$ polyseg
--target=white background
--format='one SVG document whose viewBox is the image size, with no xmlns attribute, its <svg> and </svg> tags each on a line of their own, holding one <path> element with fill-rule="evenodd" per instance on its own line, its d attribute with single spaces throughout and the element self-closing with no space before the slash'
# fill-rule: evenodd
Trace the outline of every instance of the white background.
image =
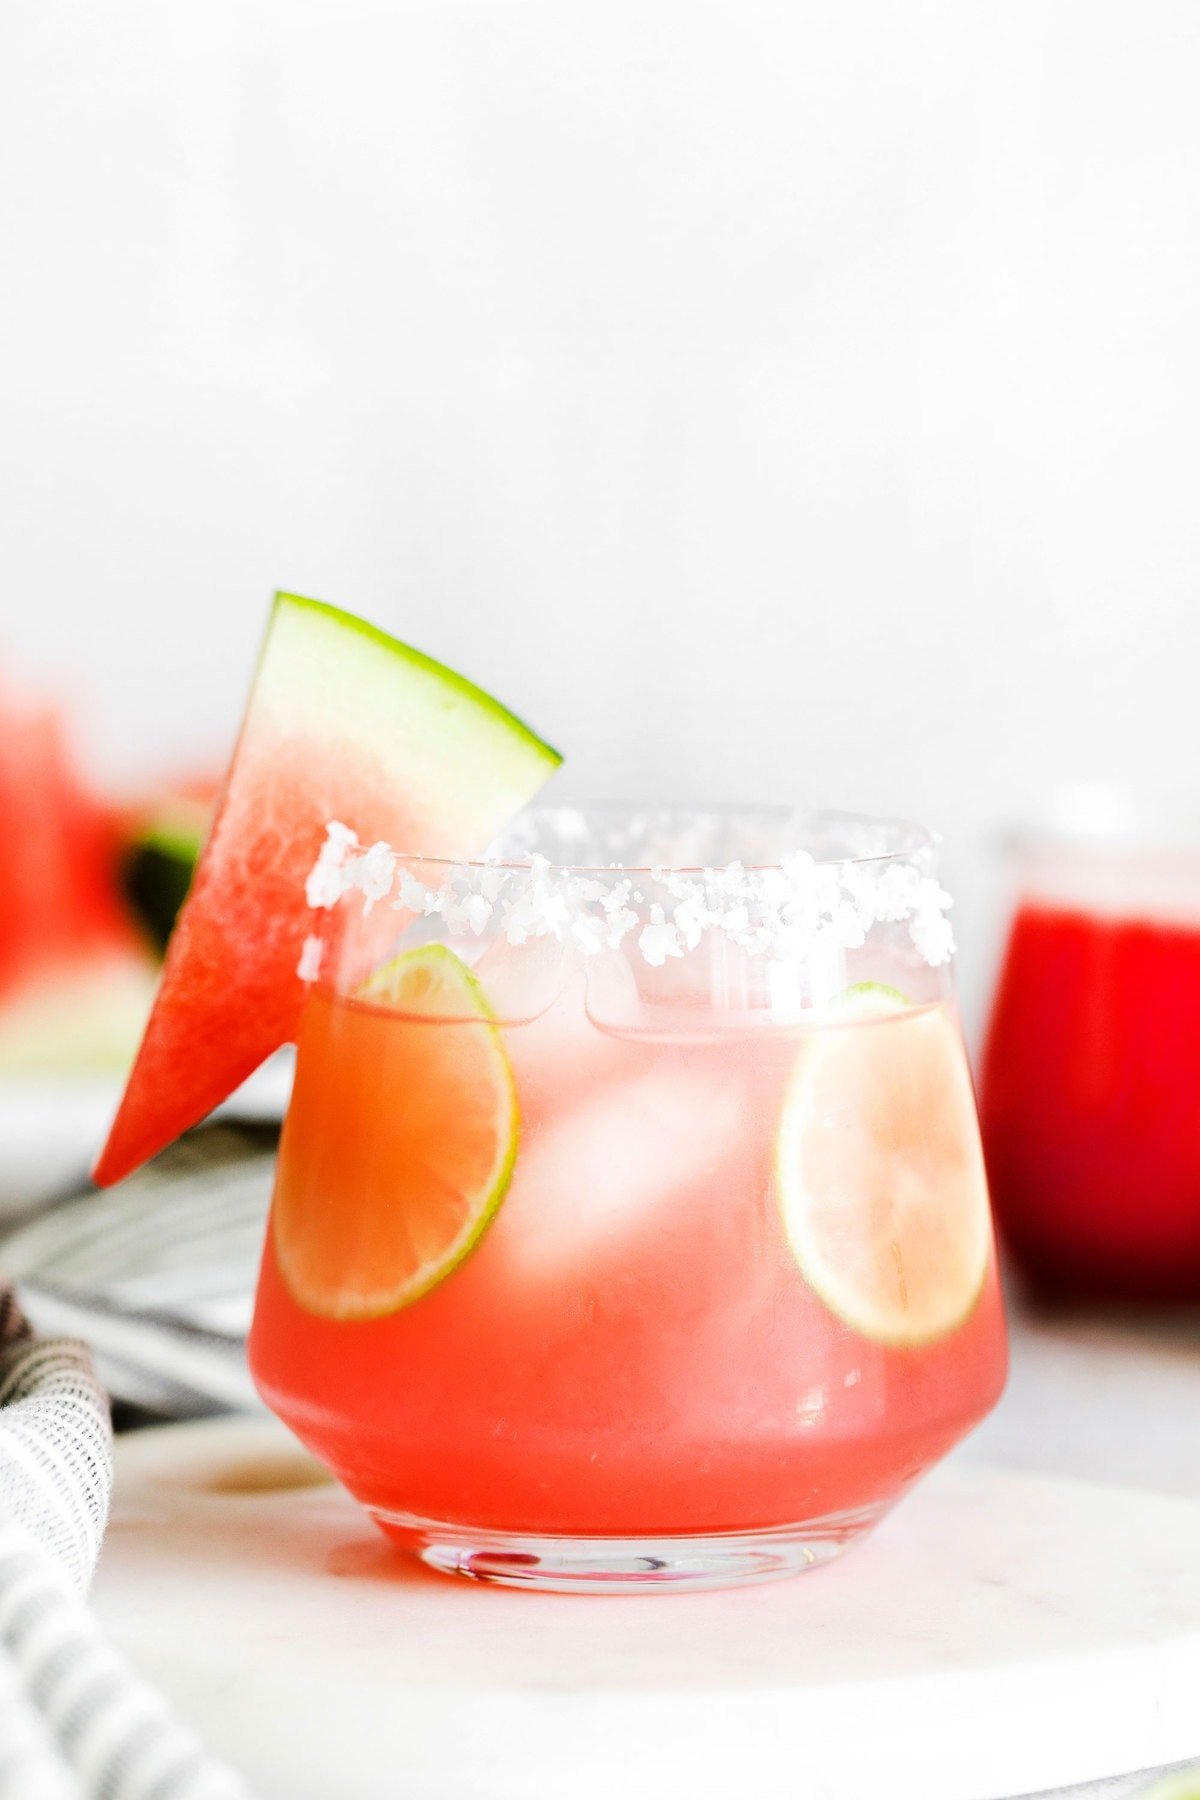
<svg viewBox="0 0 1200 1800">
<path fill-rule="evenodd" d="M 193 760 L 228 744 L 271 589 L 287 585 L 361 610 L 491 687 L 569 752 L 575 792 L 793 799 L 923 815 L 947 832 L 970 1006 L 984 991 L 989 884 L 980 848 L 993 824 L 1061 780 L 1114 774 L 1177 786 L 1195 774 L 1200 657 L 1200 10 L 1192 0 L 768 4 L 761 0 L 385 0 L 7 0 L 0 18 L 0 658 L 83 702 L 88 746 L 114 777 Z"/>
</svg>

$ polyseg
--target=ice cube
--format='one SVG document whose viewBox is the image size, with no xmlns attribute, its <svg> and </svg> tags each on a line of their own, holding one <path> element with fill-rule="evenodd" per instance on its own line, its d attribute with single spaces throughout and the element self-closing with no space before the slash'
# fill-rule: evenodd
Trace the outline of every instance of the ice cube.
<svg viewBox="0 0 1200 1800">
<path fill-rule="evenodd" d="M 511 1188 L 496 1222 L 510 1256 L 519 1262 L 523 1278 L 561 1275 L 626 1251 L 633 1235 L 673 1228 L 663 1209 L 676 1200 L 688 1203 L 676 1221 L 680 1231 L 697 1229 L 694 1202 L 704 1190 L 719 1198 L 728 1184 L 728 1166 L 750 1130 L 742 1092 L 725 1069 L 711 1065 L 703 1069 L 660 1068 L 606 1086 L 535 1126 L 522 1140 Z"/>
</svg>

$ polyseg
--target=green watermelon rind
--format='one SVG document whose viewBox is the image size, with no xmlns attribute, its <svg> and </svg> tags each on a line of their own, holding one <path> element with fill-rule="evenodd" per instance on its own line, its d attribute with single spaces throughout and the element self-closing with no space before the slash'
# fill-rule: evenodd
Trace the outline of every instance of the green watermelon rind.
<svg viewBox="0 0 1200 1800">
<path fill-rule="evenodd" d="M 324 601 L 281 590 L 276 595 L 255 689 L 256 699 L 302 720 L 304 709 L 298 698 L 307 663 L 320 684 L 322 710 L 328 710 L 328 682 L 334 672 L 344 681 L 347 703 L 346 730 L 370 743 L 378 740 L 371 727 L 372 691 L 379 682 L 378 722 L 396 731 L 396 664 L 402 665 L 410 679 L 406 703 L 410 708 L 405 735 L 411 742 L 436 729 L 443 755 L 452 729 L 477 754 L 481 726 L 489 729 L 498 766 L 492 771 L 494 781 L 507 764 L 517 787 L 524 785 L 531 767 L 541 771 L 542 781 L 562 763 L 562 755 L 534 732 L 525 721 L 463 675 L 362 619 Z M 370 654 L 356 671 L 346 671 L 347 652 L 356 638 Z M 379 667 L 373 652 L 387 651 L 391 663 L 386 681 L 379 681 Z M 322 654 L 327 646 L 334 664 Z M 273 691 L 279 676 L 278 700 Z M 395 848 L 419 850 L 416 845 Z"/>
</svg>

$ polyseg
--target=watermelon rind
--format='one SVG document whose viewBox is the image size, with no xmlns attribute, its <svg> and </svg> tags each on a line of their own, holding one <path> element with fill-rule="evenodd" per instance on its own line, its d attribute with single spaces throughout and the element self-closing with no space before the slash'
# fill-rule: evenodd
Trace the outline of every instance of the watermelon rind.
<svg viewBox="0 0 1200 1800">
<path fill-rule="evenodd" d="M 488 780 L 493 789 L 531 796 L 560 765 L 563 757 L 513 712 L 463 675 L 357 617 L 325 602 L 288 592 L 277 593 L 254 693 L 255 710 L 286 718 L 317 715 L 372 749 L 390 736 L 394 762 L 397 746 L 404 747 L 408 805 L 442 816 L 453 816 L 455 789 L 467 800 L 470 814 L 477 812 L 481 751 L 486 744 Z M 444 851 L 433 851 L 429 843 L 392 844 L 396 850 L 437 854 L 480 854 L 487 846 L 465 837 Z M 397 671 L 404 671 L 404 714 L 397 709 Z M 525 801 L 503 810 L 502 825 Z"/>
</svg>

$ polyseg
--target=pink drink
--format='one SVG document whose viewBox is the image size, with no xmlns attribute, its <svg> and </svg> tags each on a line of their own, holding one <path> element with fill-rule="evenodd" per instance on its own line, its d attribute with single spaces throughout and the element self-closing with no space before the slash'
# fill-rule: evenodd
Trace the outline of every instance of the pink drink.
<svg viewBox="0 0 1200 1800">
<path fill-rule="evenodd" d="M 655 1001 L 622 987 L 618 970 L 566 953 L 552 1003 L 533 1017 L 494 1025 L 410 1015 L 331 988 L 314 992 L 301 1036 L 296 1087 L 281 1149 L 276 1210 L 303 1229 L 340 1231 L 369 1191 L 372 1206 L 401 1204 L 409 1141 L 383 1125 L 441 1033 L 495 1032 L 511 1069 L 521 1125 L 509 1187 L 471 1251 L 421 1297 L 379 1318 L 322 1317 L 297 1300 L 280 1270 L 278 1226 L 268 1241 L 250 1349 L 263 1396 L 387 1529 L 436 1564 L 505 1579 L 583 1587 L 637 1581 L 648 1558 L 692 1582 L 785 1572 L 829 1554 L 872 1522 L 990 1408 L 1005 1379 L 1004 1328 L 989 1235 L 950 1313 L 929 1270 L 964 1231 L 951 1215 L 974 1206 L 974 1124 L 961 1046 L 948 999 L 907 1005 L 893 997 L 784 1024 L 714 999 L 712 967 L 685 958 L 648 978 Z M 875 1271 L 804 1198 L 834 1155 L 851 1227 L 904 1191 L 907 1269 Z M 946 1080 L 967 1105 L 962 1174 L 929 1149 L 930 1114 L 946 1110 Z M 533 995 L 536 952 L 504 950 L 498 967 L 520 970 L 527 954 Z M 807 1233 L 822 1254 L 805 1269 Z M 831 1104 L 837 1116 L 827 1142 L 820 1137 Z M 912 1287 L 913 1329 L 901 1309 Z M 800 1119 L 813 1093 L 815 1124 Z"/>
</svg>

